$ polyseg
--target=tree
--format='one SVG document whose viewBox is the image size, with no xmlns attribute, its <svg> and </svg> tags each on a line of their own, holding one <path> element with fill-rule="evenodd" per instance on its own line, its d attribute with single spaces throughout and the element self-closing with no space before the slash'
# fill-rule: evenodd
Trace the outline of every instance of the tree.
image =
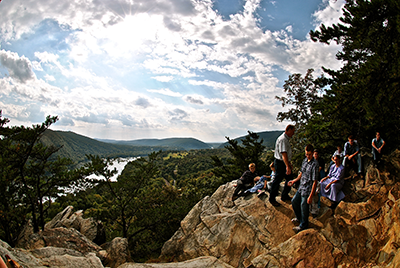
<svg viewBox="0 0 400 268">
<path fill-rule="evenodd" d="M 215 168 L 213 170 L 214 174 L 218 177 L 223 177 L 222 181 L 226 182 L 230 181 L 234 179 L 238 179 L 248 167 L 249 163 L 255 163 L 257 173 L 261 174 L 266 174 L 268 169 L 265 163 L 261 160 L 261 156 L 265 150 L 265 146 L 263 144 L 263 139 L 259 140 L 258 134 L 250 131 L 248 131 L 248 135 L 241 141 L 243 145 L 240 145 L 238 140 L 232 140 L 227 136 L 228 144 L 225 148 L 230 152 L 232 158 L 228 159 L 226 164 L 217 156 L 212 156 L 213 164 Z"/>
<path fill-rule="evenodd" d="M 111 181 L 111 177 L 115 174 L 116 170 L 109 170 L 108 167 L 112 161 L 111 159 L 104 159 L 97 156 L 87 155 L 91 162 L 86 164 L 86 168 L 93 171 L 97 176 L 102 175 L 105 179 L 98 182 L 105 187 L 108 191 L 110 211 L 109 216 L 113 219 L 115 224 L 120 228 L 123 237 L 128 238 L 131 226 L 137 219 L 137 213 L 140 209 L 143 200 L 141 200 L 141 194 L 147 185 L 149 185 L 159 172 L 156 163 L 157 158 L 160 152 L 152 152 L 147 158 L 143 157 L 137 159 L 127 164 L 123 174 L 121 174 L 115 182 Z"/>
<path fill-rule="evenodd" d="M 2 210 L 1 222 L 6 234 L 5 240 L 13 244 L 20 227 L 27 219 L 26 215 L 30 217 L 35 233 L 44 228 L 46 211 L 52 203 L 51 200 L 58 197 L 74 184 L 79 184 L 84 178 L 82 173 L 78 170 L 68 170 L 73 161 L 65 158 L 54 158 L 54 154 L 61 148 L 52 146 L 47 147 L 40 144 L 40 139 L 44 132 L 54 123 L 58 120 L 58 117 L 52 117 L 48 116 L 43 124 L 30 127 L 20 126 L 6 127 L 5 125 L 10 121 L 7 119 L 1 119 L 0 124 L 0 133 L 1 137 L 0 146 L 0 158 L 1 172 L 0 183 L 3 189 L 1 199 L 1 212 Z"/>
<path fill-rule="evenodd" d="M 375 131 L 379 130 L 384 135 L 389 147 L 396 149 L 400 144 L 399 130 L 400 126 L 400 108 L 397 103 L 400 97 L 400 2 L 396 0 L 348 0 L 343 9 L 344 13 L 340 20 L 341 22 L 328 27 L 322 25 L 319 30 L 309 32 L 312 40 L 329 44 L 332 40 L 341 45 L 343 49 L 337 53 L 337 59 L 343 62 L 343 67 L 337 71 L 324 68 L 324 70 L 330 77 L 327 83 L 330 87 L 321 101 L 314 106 L 321 116 L 310 119 L 309 123 L 320 125 L 324 122 L 329 122 L 328 130 L 339 135 L 355 134 L 364 146 L 369 146 Z"/>
<path fill-rule="evenodd" d="M 314 70 L 309 68 L 304 78 L 300 73 L 289 75 L 283 86 L 286 96 L 281 97 L 277 96 L 275 98 L 282 102 L 282 107 L 288 106 L 292 108 L 285 112 L 279 112 L 276 119 L 281 122 L 287 120 L 295 123 L 296 131 L 296 135 L 291 140 L 291 142 L 294 154 L 294 162 L 299 162 L 303 160 L 304 156 L 304 148 L 309 143 L 316 144 L 323 147 L 325 144 L 321 141 L 326 140 L 325 132 L 315 131 L 316 126 L 311 126 L 309 123 L 311 119 L 319 116 L 321 114 L 314 107 L 321 101 L 324 90 L 324 84 L 326 80 L 323 76 L 314 79 L 313 74 Z"/>
</svg>

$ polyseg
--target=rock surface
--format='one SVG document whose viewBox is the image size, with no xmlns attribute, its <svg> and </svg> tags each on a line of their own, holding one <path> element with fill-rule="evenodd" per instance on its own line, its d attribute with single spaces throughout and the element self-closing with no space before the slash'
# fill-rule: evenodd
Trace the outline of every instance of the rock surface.
<svg viewBox="0 0 400 268">
<path fill-rule="evenodd" d="M 233 268 L 233 267 L 225 263 L 224 263 L 216 258 L 211 256 L 204 256 L 202 257 L 201 257 L 182 262 L 164 263 L 146 263 L 142 264 L 136 263 L 127 263 L 120 266 L 119 268 L 201 268 Z"/>
<path fill-rule="evenodd" d="M 50 229 L 59 227 L 72 228 L 76 229 L 78 231 L 88 239 L 92 241 L 97 244 L 101 244 L 105 242 L 106 235 L 105 234 L 105 230 L 103 225 L 100 221 L 96 221 L 92 218 L 88 218 L 84 219 L 83 216 L 83 211 L 81 210 L 74 212 L 72 206 L 68 206 L 61 212 L 54 217 L 50 222 L 46 223 L 45 228 Z"/>
<path fill-rule="evenodd" d="M 160 258 L 166 260 L 183 261 L 203 256 L 212 256 L 234 267 L 399 267 L 400 255 L 400 150 L 385 158 L 385 169 L 379 170 L 368 164 L 365 177 L 352 175 L 347 178 L 344 189 L 346 196 L 334 212 L 327 207 L 332 203 L 327 199 L 321 198 L 322 205 L 319 216 L 314 219 L 310 217 L 310 228 L 295 235 L 291 221 L 294 216 L 290 203 L 281 202 L 281 207 L 272 207 L 265 195 L 259 198 L 255 195 L 240 198 L 232 202 L 230 198 L 234 190 L 233 182 L 222 185 L 211 197 L 207 197 L 200 201 L 181 222 L 181 226 L 171 239 L 164 244 Z M 369 163 L 368 158 L 364 163 Z"/>
<path fill-rule="evenodd" d="M 24 248 L 13 248 L 0 240 L 0 254 L 9 256 L 26 268 L 62 267 L 69 268 L 95 268 L 110 267 L 114 268 L 203 267 L 223 268 L 234 267 L 252 267 L 261 268 L 284 267 L 339 267 L 343 268 L 374 267 L 398 268 L 400 261 L 400 150 L 385 158 L 385 168 L 378 170 L 371 165 L 367 165 L 365 177 L 350 175 L 346 180 L 344 190 L 346 196 L 333 213 L 328 207 L 331 203 L 326 198 L 321 198 L 321 210 L 317 218 L 310 218 L 310 228 L 296 234 L 292 229 L 293 225 L 291 220 L 294 216 L 290 202 L 281 202 L 281 207 L 273 207 L 267 200 L 267 195 L 242 197 L 232 202 L 231 197 L 234 190 L 233 182 L 223 185 L 210 197 L 206 197 L 197 204 L 182 221 L 179 229 L 170 240 L 165 243 L 159 260 L 164 263 L 131 263 L 126 239 L 118 238 L 101 246 L 93 242 L 97 228 L 92 220 L 83 219 L 81 211 L 75 212 L 69 206 L 47 225 L 44 231 L 34 234 L 29 224 L 20 235 L 19 246 Z M 85 232 L 90 239 L 80 233 Z"/>
<path fill-rule="evenodd" d="M 128 247 L 128 240 L 125 238 L 116 237 L 110 242 L 102 245 L 102 248 L 106 250 L 106 255 L 103 262 L 105 266 L 110 267 L 117 267 L 123 264 L 123 263 L 130 262 L 131 260 Z"/>
</svg>

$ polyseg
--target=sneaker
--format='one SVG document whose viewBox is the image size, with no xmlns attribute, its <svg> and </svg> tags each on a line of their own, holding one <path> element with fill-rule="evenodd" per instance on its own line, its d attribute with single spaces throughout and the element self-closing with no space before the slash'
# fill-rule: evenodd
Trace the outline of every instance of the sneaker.
<svg viewBox="0 0 400 268">
<path fill-rule="evenodd" d="M 292 197 L 291 199 L 290 196 L 282 196 L 281 199 L 281 201 L 291 201 Z"/>
<path fill-rule="evenodd" d="M 296 234 L 297 233 L 305 229 L 303 228 L 300 227 L 300 226 L 296 226 L 292 228 L 293 230 L 293 232 L 294 230 Z"/>
<path fill-rule="evenodd" d="M 262 196 L 260 195 L 265 194 L 265 191 L 263 190 L 258 190 L 258 192 L 257 196 Z"/>
<path fill-rule="evenodd" d="M 294 224 L 299 224 L 300 223 L 298 219 L 297 218 L 293 218 L 292 220 L 291 218 L 291 222 Z"/>
</svg>

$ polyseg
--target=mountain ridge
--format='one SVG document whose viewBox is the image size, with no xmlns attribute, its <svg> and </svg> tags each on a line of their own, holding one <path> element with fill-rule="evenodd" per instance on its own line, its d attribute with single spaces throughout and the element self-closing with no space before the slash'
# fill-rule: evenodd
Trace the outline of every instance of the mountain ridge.
<svg viewBox="0 0 400 268">
<path fill-rule="evenodd" d="M 78 163 L 86 161 L 86 154 L 98 155 L 102 157 L 129 157 L 144 156 L 154 151 L 165 150 L 197 150 L 206 149 L 223 148 L 229 143 L 207 143 L 194 138 L 175 138 L 153 139 L 123 140 L 121 141 L 109 139 L 95 139 L 70 131 L 66 131 L 52 130 L 48 129 L 41 138 L 41 142 L 46 146 L 52 146 L 61 147 L 59 151 L 54 155 L 62 157 L 69 158 Z M 257 133 L 259 135 L 267 149 L 272 149 L 276 139 L 283 131 L 266 131 Z M 240 143 L 246 136 L 235 138 Z"/>
<path fill-rule="evenodd" d="M 182 148 L 186 150 L 195 149 L 210 149 L 213 147 L 209 144 L 194 138 L 186 137 L 184 138 L 175 138 L 153 139 L 148 139 L 126 140 L 121 140 L 101 139 L 97 139 L 97 140 L 108 143 L 125 145 L 154 146 L 158 146 L 169 147 L 172 149 L 178 149 Z"/>
</svg>

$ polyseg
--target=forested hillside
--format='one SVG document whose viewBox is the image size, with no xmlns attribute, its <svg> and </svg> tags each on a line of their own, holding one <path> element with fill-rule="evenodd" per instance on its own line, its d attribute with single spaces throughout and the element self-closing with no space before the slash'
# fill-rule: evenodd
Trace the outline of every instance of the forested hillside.
<svg viewBox="0 0 400 268">
<path fill-rule="evenodd" d="M 77 134 L 73 132 L 55 131 L 48 129 L 44 133 L 40 140 L 45 146 L 52 146 L 61 147 L 61 149 L 54 155 L 62 157 L 69 158 L 76 163 L 83 162 L 87 160 L 85 155 L 87 154 L 98 155 L 102 157 L 109 157 L 113 158 L 118 157 L 130 157 L 147 155 L 152 152 L 163 149 L 161 146 L 155 146 L 149 147 L 149 146 L 114 144 L 102 142 Z"/>
<path fill-rule="evenodd" d="M 144 146 L 150 146 L 163 147 L 168 150 L 181 150 L 204 149 L 210 149 L 211 147 L 210 145 L 199 140 L 192 138 L 168 138 L 164 139 L 148 139 L 128 140 L 124 141 L 108 140 L 100 140 L 109 143 L 125 145 Z"/>
</svg>

